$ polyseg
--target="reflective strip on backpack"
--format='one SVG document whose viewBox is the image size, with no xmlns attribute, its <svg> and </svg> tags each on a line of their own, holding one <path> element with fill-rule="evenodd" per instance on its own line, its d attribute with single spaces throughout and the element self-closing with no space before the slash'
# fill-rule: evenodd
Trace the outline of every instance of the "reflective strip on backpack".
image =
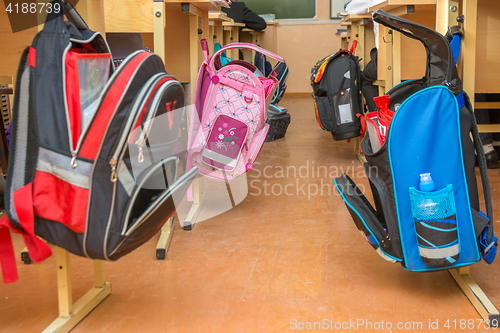
<svg viewBox="0 0 500 333">
<path fill-rule="evenodd" d="M 29 91 L 30 81 L 30 68 L 26 62 L 24 70 L 20 80 L 20 87 L 19 92 L 15 92 L 19 97 L 16 113 L 18 118 L 17 118 L 15 131 L 12 131 L 13 140 L 15 143 L 15 149 L 12 155 L 13 159 L 13 164 L 11 168 L 11 185 L 10 192 L 11 194 L 24 186 L 25 178 L 28 132 L 29 108 L 29 101 L 30 95 Z M 17 220 L 18 220 L 17 214 L 15 210 L 12 194 L 9 199 L 10 201 L 9 210 L 10 216 Z"/>
<path fill-rule="evenodd" d="M 87 189 L 90 187 L 90 180 L 93 164 L 85 161 L 77 160 L 77 164 L 76 168 L 71 168 L 71 157 L 54 152 L 41 147 L 39 149 L 39 156 L 37 164 L 37 170 L 51 174 L 73 185 Z"/>
<path fill-rule="evenodd" d="M 456 256 L 459 252 L 459 245 L 458 243 L 454 245 L 449 247 L 437 248 L 429 248 L 419 247 L 419 251 L 421 256 L 429 259 L 439 259 Z"/>
</svg>

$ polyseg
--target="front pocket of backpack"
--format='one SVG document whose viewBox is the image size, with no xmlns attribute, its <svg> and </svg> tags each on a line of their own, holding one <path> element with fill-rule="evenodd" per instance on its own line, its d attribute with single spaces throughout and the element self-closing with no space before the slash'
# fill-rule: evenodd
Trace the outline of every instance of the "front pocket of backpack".
<svg viewBox="0 0 500 333">
<path fill-rule="evenodd" d="M 334 119 L 333 114 L 333 108 L 328 98 L 329 97 L 319 97 L 313 95 L 315 106 L 316 116 L 318 123 L 322 129 L 327 130 L 325 131 L 335 132 L 337 128 L 336 124 L 333 119 Z"/>
<path fill-rule="evenodd" d="M 77 233 L 81 233 L 85 232 L 90 183 L 90 176 L 92 171 L 93 163 L 81 160 L 76 160 L 76 165 L 71 163 L 71 157 L 54 152 L 44 148 L 40 148 L 33 188 L 34 211 L 36 216 L 53 221 L 60 222 L 73 231 Z"/>
<path fill-rule="evenodd" d="M 423 192 L 419 191 L 414 188 L 409 189 L 411 204 L 420 256 L 425 263 L 432 266 L 443 267 L 449 266 L 455 263 L 459 258 L 460 246 L 458 236 L 458 227 L 456 217 L 456 210 L 453 189 L 451 184 L 446 187 L 438 191 L 428 192 Z"/>
<path fill-rule="evenodd" d="M 337 125 L 340 125 L 354 122 L 354 116 L 352 111 L 351 94 L 351 88 L 346 88 L 348 89 L 343 90 L 332 96 L 333 107 L 335 115 L 335 120 Z"/>
<path fill-rule="evenodd" d="M 124 222 L 121 234 L 123 238 L 109 256 L 110 260 L 115 260 L 130 252 L 144 243 L 160 230 L 163 225 L 176 210 L 176 205 L 181 201 L 192 181 L 198 172 L 198 168 L 193 168 L 177 177 L 179 160 L 176 156 L 172 156 L 143 171 L 137 178 L 137 183 L 131 196 L 124 215 Z"/>
<path fill-rule="evenodd" d="M 202 161 L 213 168 L 228 171 L 234 170 L 237 164 L 240 155 L 244 147 L 246 147 L 246 142 L 249 130 L 248 125 L 243 122 L 231 117 L 224 115 L 219 115 L 214 122 L 213 126 L 208 137 L 204 148 L 202 152 Z"/>
</svg>

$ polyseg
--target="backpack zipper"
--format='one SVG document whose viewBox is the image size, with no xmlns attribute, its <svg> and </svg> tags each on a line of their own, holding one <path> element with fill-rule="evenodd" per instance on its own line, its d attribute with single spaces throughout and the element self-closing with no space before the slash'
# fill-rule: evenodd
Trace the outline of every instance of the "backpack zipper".
<svg viewBox="0 0 500 333">
<path fill-rule="evenodd" d="M 258 146 L 262 147 L 263 146 L 259 143 L 260 144 L 255 145 L 254 149 L 250 157 L 249 157 L 247 165 L 250 164 L 253 164 L 252 162 L 252 158 L 253 159 L 256 152 Z M 260 142 L 265 131 L 266 130 L 262 129 L 258 139 L 257 142 Z M 253 167 L 253 165 L 252 165 L 252 169 Z"/>
<path fill-rule="evenodd" d="M 165 73 L 158 73 L 149 79 L 148 81 L 141 90 L 135 100 L 121 135 L 115 147 L 115 149 L 109 161 L 111 168 L 111 176 L 110 180 L 113 182 L 117 181 L 116 167 L 118 162 L 118 156 L 123 147 L 122 147 L 127 139 L 133 126 L 136 122 L 143 108 L 146 101 L 144 97 L 162 78 L 166 78 L 168 77 L 173 78 L 172 76 Z"/>
<path fill-rule="evenodd" d="M 209 103 L 212 98 L 213 92 L 214 89 L 216 84 L 211 84 L 211 87 L 210 92 L 208 96 L 208 99 L 205 99 L 206 105 L 204 110 L 203 111 L 201 119 L 199 120 L 201 125 L 205 116 L 205 114 L 210 104 L 211 103 Z"/>
<path fill-rule="evenodd" d="M 66 118 L 70 152 L 72 157 L 70 162 L 73 169 L 77 167 L 77 159 L 78 153 L 86 134 L 88 130 L 91 126 L 96 115 L 95 111 L 88 123 L 84 129 L 81 133 L 75 149 L 73 147 L 73 138 L 71 132 L 71 124 L 70 124 L 68 107 L 66 85 L 66 59 L 67 53 L 71 47 L 72 43 L 76 43 L 81 44 L 89 43 L 94 40 L 96 36 L 102 36 L 99 32 L 95 32 L 89 39 L 85 40 L 79 40 L 70 38 L 70 42 L 66 47 L 63 53 L 62 62 L 63 86 L 63 93 L 65 112 Z M 107 91 L 108 88 L 114 81 L 116 77 L 121 71 L 114 71 L 113 61 L 111 56 L 110 61 L 110 66 L 113 66 L 113 73 L 109 77 L 104 87 L 103 91 Z M 96 110 L 97 111 L 104 96 L 105 95 L 100 95 L 97 104 L 98 106 Z M 107 47 L 109 54 L 110 52 L 109 46 L 103 38 Z M 137 51 L 133 54 L 141 52 L 142 51 Z"/>
<path fill-rule="evenodd" d="M 143 148 L 148 136 L 150 130 L 152 126 L 152 120 L 155 115 L 157 110 L 153 112 L 149 112 L 146 120 L 142 122 L 146 127 L 143 130 L 139 139 L 135 143 L 138 147 L 138 162 L 141 163 L 144 161 Z M 167 89 L 173 84 L 177 85 L 182 88 L 179 82 L 175 80 L 172 80 L 167 82 L 160 87 L 155 94 L 154 98 L 150 105 L 157 105 L 163 96 L 163 92 Z M 168 112 L 175 112 L 173 110 Z"/>
</svg>

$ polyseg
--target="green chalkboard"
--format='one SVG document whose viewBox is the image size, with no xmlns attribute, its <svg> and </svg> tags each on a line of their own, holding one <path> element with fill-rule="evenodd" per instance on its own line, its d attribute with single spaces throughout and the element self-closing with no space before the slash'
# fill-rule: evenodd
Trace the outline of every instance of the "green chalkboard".
<svg viewBox="0 0 500 333">
<path fill-rule="evenodd" d="M 242 0 L 250 10 L 258 14 L 275 14 L 276 19 L 288 19 L 309 18 L 313 18 L 316 14 L 316 0 Z"/>
</svg>

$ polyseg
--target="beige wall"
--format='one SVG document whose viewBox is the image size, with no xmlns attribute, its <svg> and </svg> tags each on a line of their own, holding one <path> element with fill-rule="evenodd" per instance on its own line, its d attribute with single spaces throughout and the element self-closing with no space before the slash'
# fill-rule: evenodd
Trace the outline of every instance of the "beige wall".
<svg viewBox="0 0 500 333">
<path fill-rule="evenodd" d="M 290 75 L 287 81 L 287 93 L 307 93 L 311 92 L 310 79 L 311 69 L 317 61 L 339 50 L 341 45 L 340 36 L 335 34 L 340 25 L 338 24 L 319 24 L 317 25 L 290 25 L 278 27 L 277 50 L 278 54 L 285 59 L 290 69 Z"/>
<path fill-rule="evenodd" d="M 339 50 L 341 45 L 340 36 L 335 34 L 341 27 L 337 20 L 331 20 L 332 24 L 283 25 L 280 25 L 277 29 L 277 45 L 276 49 L 277 53 L 285 59 L 290 69 L 290 75 L 287 81 L 287 93 L 308 93 L 312 91 L 309 80 L 312 68 L 318 60 Z M 330 0 L 317 0 L 317 17 L 318 21 L 323 21 L 330 20 Z"/>
</svg>

